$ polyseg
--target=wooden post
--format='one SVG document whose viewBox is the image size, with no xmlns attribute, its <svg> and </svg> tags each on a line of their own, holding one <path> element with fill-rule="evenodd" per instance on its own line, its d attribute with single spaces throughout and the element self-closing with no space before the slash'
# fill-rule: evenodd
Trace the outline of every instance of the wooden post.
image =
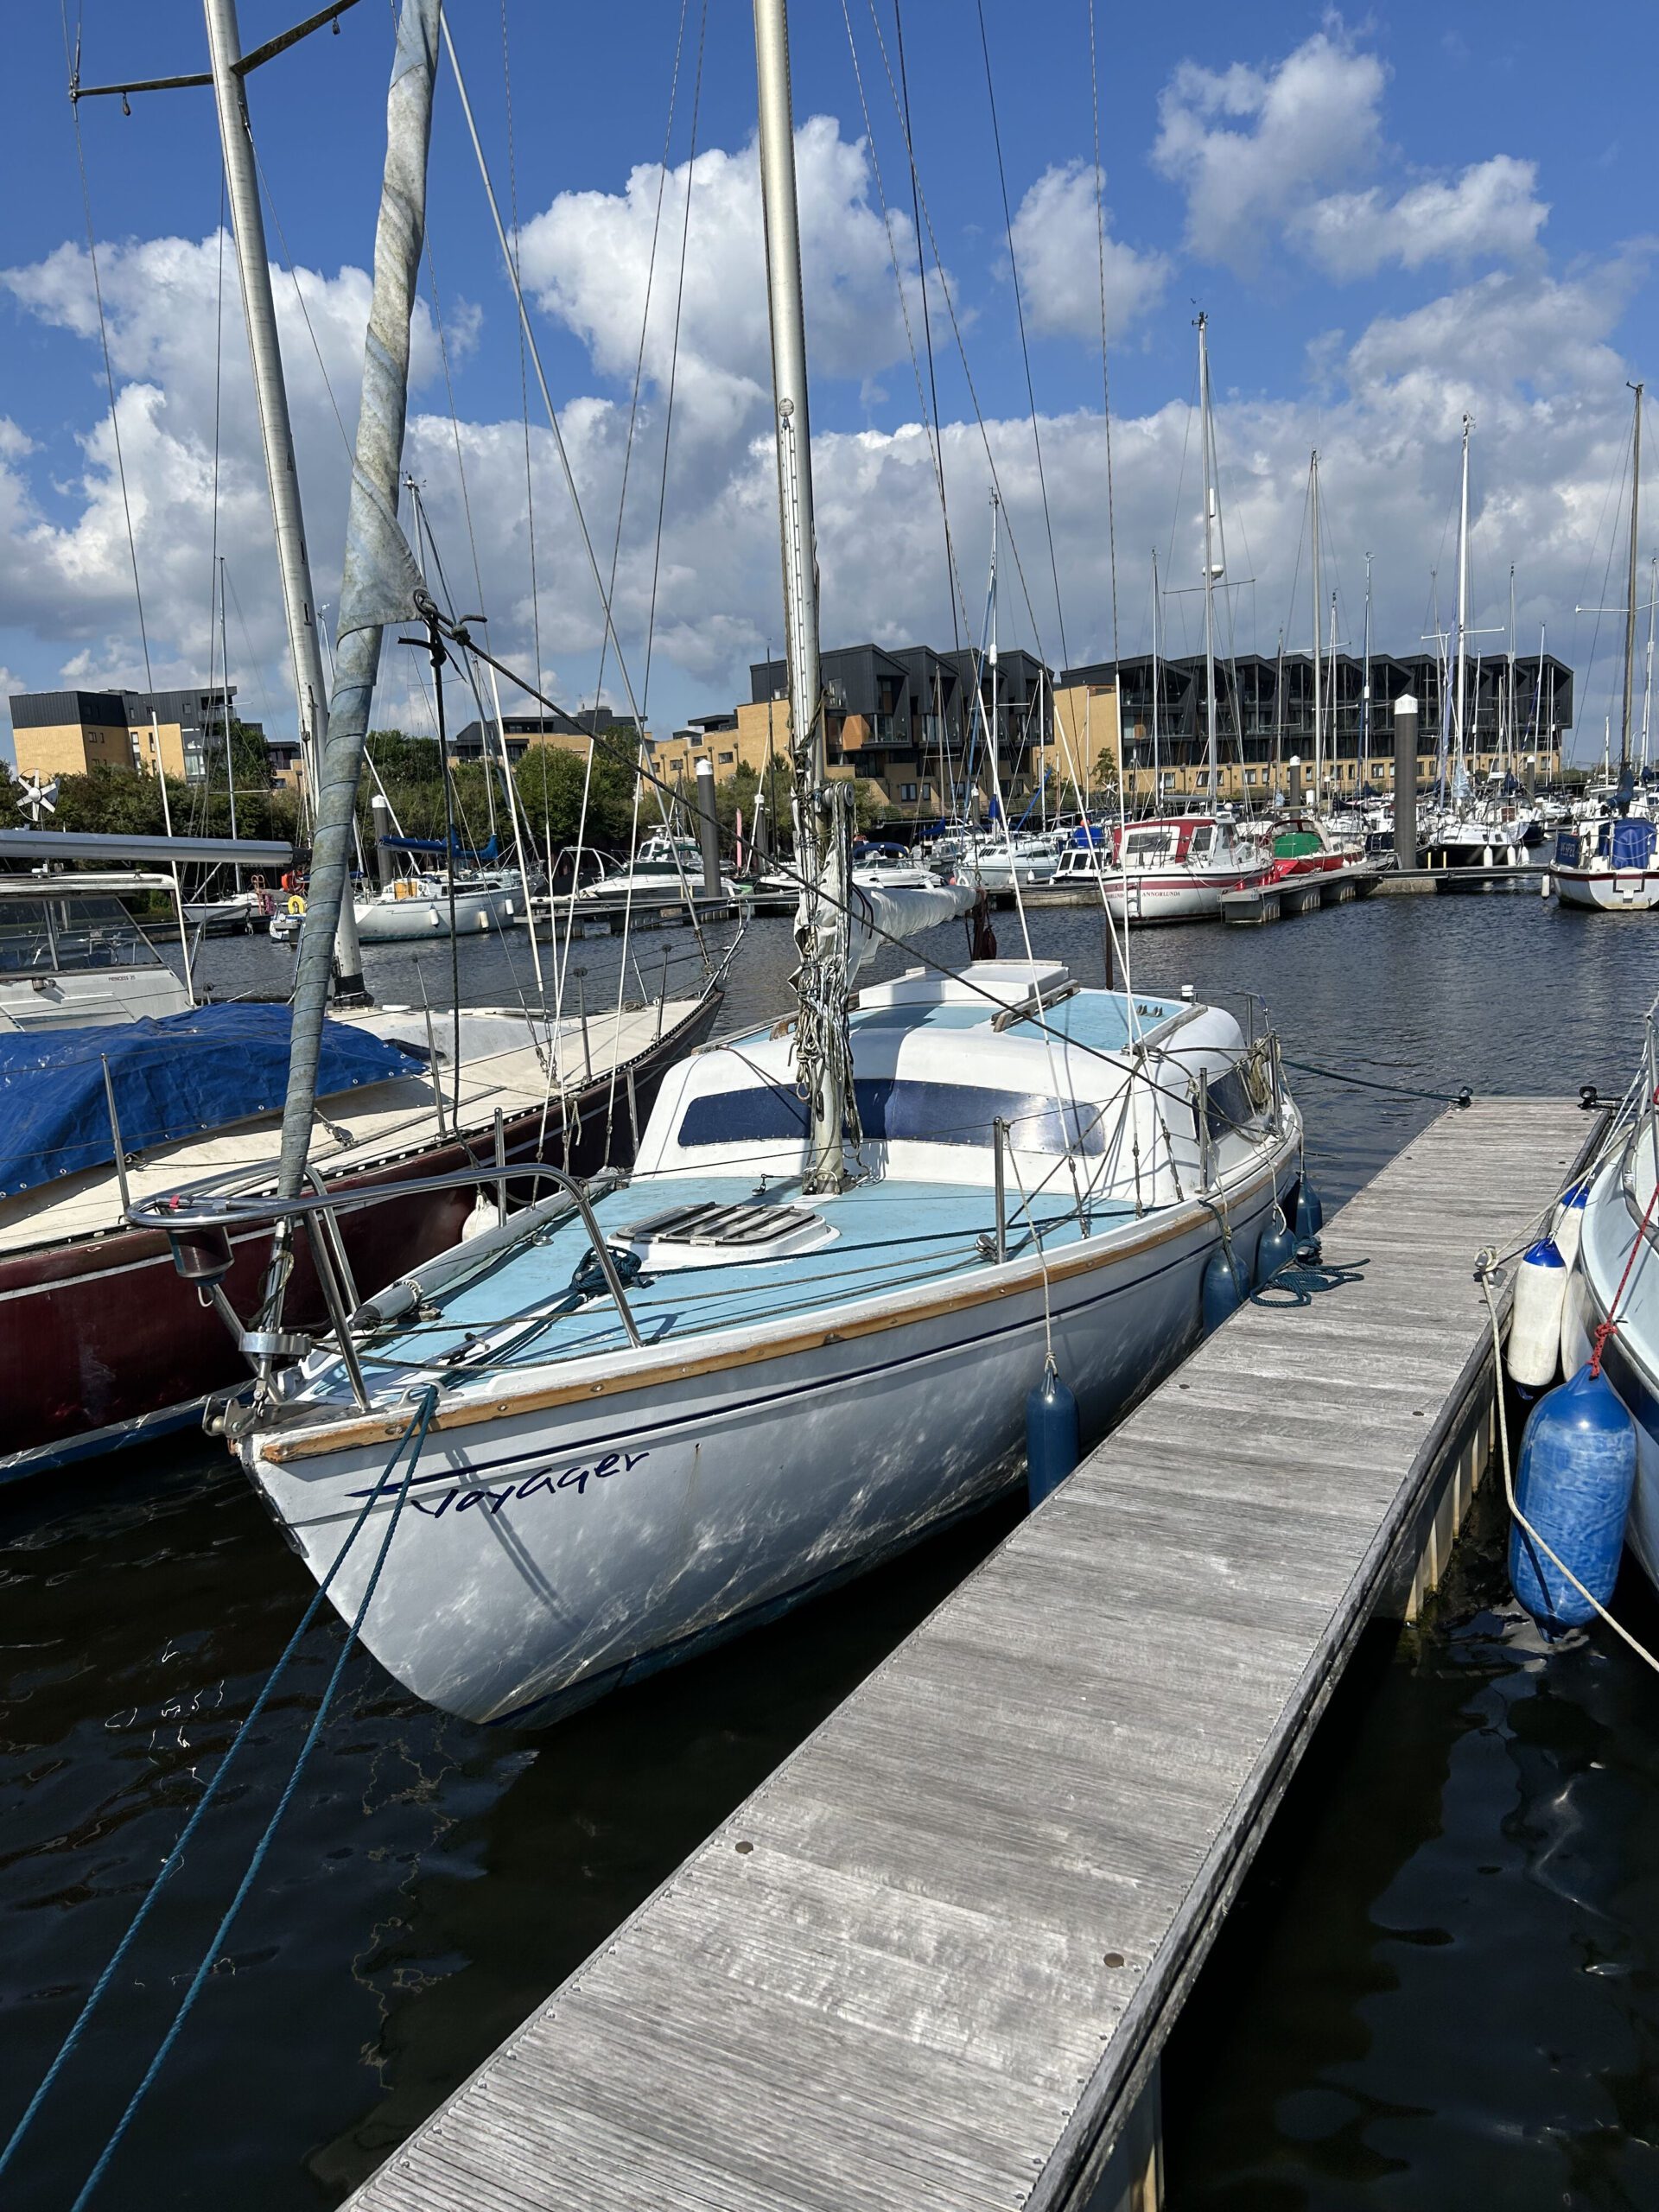
<svg viewBox="0 0 1659 2212">
<path fill-rule="evenodd" d="M 1394 702 L 1394 787 L 1393 807 L 1394 840 L 1396 864 L 1402 869 L 1411 869 L 1416 866 L 1416 815 L 1419 710 L 1417 698 L 1407 692 Z"/>
</svg>

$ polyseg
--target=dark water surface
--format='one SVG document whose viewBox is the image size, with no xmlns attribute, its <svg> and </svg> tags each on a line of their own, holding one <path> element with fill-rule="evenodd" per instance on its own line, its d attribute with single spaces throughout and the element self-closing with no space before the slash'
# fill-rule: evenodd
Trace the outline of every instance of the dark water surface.
<svg viewBox="0 0 1659 2212">
<path fill-rule="evenodd" d="M 1372 1645 L 1327 1722 L 1170 2053 L 1166 2075 L 1169 2201 L 1175 2212 L 1292 2212 L 1292 2207 L 1659 2207 L 1659 1686 L 1618 1644 L 1597 1639 L 1547 1656 L 1506 1599 L 1499 1529 L 1489 1526 L 1433 1624 Z M 359 1656 L 232 1940 L 97 2201 L 130 2208 L 222 2205 L 271 2212 L 336 2203 L 925 1614 L 1013 1523 L 1005 1508 L 771 1628 L 537 1735 L 483 1730 L 427 1712 Z M 313 1590 L 220 1449 L 194 1437 L 0 1494 L 0 2122 L 20 2111 Z M 1435 1092 L 1622 1090 L 1659 976 L 1659 939 L 1641 917 L 1581 917 L 1508 893 L 1376 900 L 1257 931 L 1148 930 L 1133 945 L 1136 985 L 1264 993 L 1292 1059 Z M 67 2208 L 144 2067 L 282 1787 L 340 1642 L 333 1623 L 318 1628 L 5 2184 L 9 2207 Z M 1326 1199 L 1351 1193 L 1436 1109 L 1430 1101 L 1293 1074 Z M 780 1004 L 791 953 L 785 924 L 755 925 L 735 960 L 728 1018 L 758 1019 Z M 380 999 L 447 998 L 448 949 L 369 951 L 370 982 Z M 462 996 L 489 1002 L 531 984 L 523 938 L 462 948 Z M 225 991 L 284 986 L 293 956 L 257 939 L 210 946 L 207 974 Z M 1068 909 L 1033 915 L 1033 946 L 1100 980 L 1098 918 Z M 590 1007 L 615 995 L 618 948 L 601 939 L 575 948 Z M 1618 1600 L 1634 1628 L 1659 1642 L 1659 1609 L 1630 1575 Z M 1016 918 L 1000 915 L 1004 952 L 1019 947 Z"/>
</svg>

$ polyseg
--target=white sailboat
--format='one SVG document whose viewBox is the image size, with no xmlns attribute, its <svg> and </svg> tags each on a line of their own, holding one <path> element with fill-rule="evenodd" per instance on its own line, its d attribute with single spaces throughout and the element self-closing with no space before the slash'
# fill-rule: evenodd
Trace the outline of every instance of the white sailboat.
<svg viewBox="0 0 1659 2212">
<path fill-rule="evenodd" d="M 1120 825 L 1109 862 L 1101 864 L 1106 906 L 1115 920 L 1126 924 L 1213 918 L 1220 915 L 1223 893 L 1255 887 L 1268 880 L 1271 856 L 1249 829 L 1222 816 L 1218 807 L 1218 730 L 1213 591 L 1224 568 L 1216 543 L 1218 512 L 1205 315 L 1197 318 L 1204 512 L 1203 520 L 1205 685 L 1207 719 L 1206 806 L 1178 812 L 1157 808 L 1150 817 Z M 1154 763 L 1157 780 L 1157 576 L 1154 569 Z M 1084 873 L 1084 868 L 1073 865 L 1067 874 Z"/>
<path fill-rule="evenodd" d="M 1647 912 L 1659 908 L 1659 830 L 1637 794 L 1631 759 L 1634 675 L 1637 620 L 1637 579 L 1643 384 L 1635 385 L 1632 479 L 1628 561 L 1620 772 L 1616 785 L 1610 784 L 1597 817 L 1558 833 L 1552 873 L 1555 889 L 1562 905 L 1593 912 Z"/>
<path fill-rule="evenodd" d="M 484 1237 L 368 1298 L 331 1338 L 287 1360 L 263 1354 L 281 1315 L 264 1317 L 257 1389 L 220 1415 L 258 1490 L 333 1601 L 397 1680 L 433 1705 L 480 1720 L 539 1721 L 779 1611 L 984 1502 L 1019 1474 L 1026 1396 L 1052 1359 L 1076 1395 L 1090 1439 L 1171 1366 L 1200 1332 L 1205 1268 L 1224 1245 L 1243 1281 L 1296 1176 L 1301 1132 L 1270 1035 L 1251 1038 L 1221 1008 L 1082 987 L 1054 962 L 976 959 L 956 976 L 919 969 L 850 997 L 854 976 L 876 946 L 966 910 L 965 888 L 886 893 L 851 886 L 849 794 L 825 773 L 808 416 L 785 0 L 756 0 L 757 67 L 794 757 L 800 969 L 794 1018 L 719 1043 L 670 1071 L 630 1173 L 556 1187 Z M 188 1252 L 256 1220 L 316 1218 L 327 1205 L 292 1182 L 286 1206 L 241 1196 L 234 1179 L 176 1193 L 153 1212 Z M 388 1452 L 401 1438 L 414 1453 L 388 1474 Z"/>
</svg>

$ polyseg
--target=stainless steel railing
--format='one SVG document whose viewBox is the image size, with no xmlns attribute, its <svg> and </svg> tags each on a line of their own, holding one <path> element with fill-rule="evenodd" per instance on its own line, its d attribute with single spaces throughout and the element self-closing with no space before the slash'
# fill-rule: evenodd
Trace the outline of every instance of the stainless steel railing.
<svg viewBox="0 0 1659 2212">
<path fill-rule="evenodd" d="M 502 1199 L 510 1184 L 544 1185 L 563 1194 L 581 1218 L 631 1346 L 643 1344 L 622 1281 L 583 1185 L 565 1172 L 540 1163 L 510 1166 L 499 1158 L 484 1166 L 332 1192 L 314 1169 L 311 1191 L 289 1199 L 270 1192 L 271 1167 L 240 1168 L 126 1207 L 125 1218 L 132 1227 L 167 1236 L 178 1271 L 219 1313 L 259 1378 L 267 1380 L 276 1358 L 302 1357 L 316 1347 L 310 1339 L 282 1329 L 280 1305 L 286 1272 L 273 1264 L 264 1308 L 251 1324 L 238 1314 L 222 1286 L 233 1263 L 232 1233 L 269 1225 L 273 1234 L 273 1260 L 289 1248 L 295 1224 L 304 1225 L 331 1332 L 359 1409 L 370 1407 L 354 1324 L 381 1325 L 383 1314 L 359 1300 L 340 1226 L 340 1217 L 382 1204 L 431 1198 L 492 1185 Z M 495 1230 L 429 1263 L 482 1262 L 548 1218 L 540 1201 L 502 1219 L 499 1241 Z"/>
</svg>

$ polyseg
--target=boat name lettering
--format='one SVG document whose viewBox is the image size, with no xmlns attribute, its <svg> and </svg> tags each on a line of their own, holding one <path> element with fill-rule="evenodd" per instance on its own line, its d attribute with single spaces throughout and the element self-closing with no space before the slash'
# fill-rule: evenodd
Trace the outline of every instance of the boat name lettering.
<svg viewBox="0 0 1659 2212">
<path fill-rule="evenodd" d="M 499 1515 L 510 1501 L 524 1501 L 539 1495 L 569 1490 L 584 1496 L 588 1483 L 629 1471 L 650 1455 L 648 1451 L 631 1452 L 612 1451 L 590 1462 L 575 1464 L 560 1469 L 545 1468 L 501 1487 L 485 1482 L 471 1487 L 458 1484 L 435 1498 L 410 1493 L 407 1502 L 411 1509 L 429 1517 L 440 1517 L 453 1509 L 456 1515 L 486 1508 L 492 1516 Z M 356 1498 L 396 1494 L 396 1482 L 347 1494 Z"/>
</svg>

